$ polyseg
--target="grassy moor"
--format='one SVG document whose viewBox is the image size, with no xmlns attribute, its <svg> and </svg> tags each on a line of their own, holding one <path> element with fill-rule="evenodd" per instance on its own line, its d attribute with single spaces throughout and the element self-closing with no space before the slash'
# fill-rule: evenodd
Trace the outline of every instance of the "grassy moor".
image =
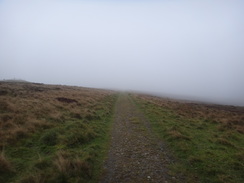
<svg viewBox="0 0 244 183">
<path fill-rule="evenodd" d="M 1 82 L 0 85 L 0 174 L 0 182 L 23 182 L 29 183 L 36 182 L 97 182 L 100 168 L 108 146 L 108 135 L 113 113 L 113 108 L 116 97 L 114 92 L 88 88 L 34 84 L 22 82 Z"/>
<path fill-rule="evenodd" d="M 176 175 L 182 174 L 183 182 L 208 182 L 235 183 L 244 181 L 244 107 L 225 106 L 210 104 L 188 103 L 180 101 L 159 98 L 146 95 L 138 95 L 134 94 L 133 96 L 138 106 L 144 113 L 150 122 L 153 130 L 160 139 L 165 142 L 178 162 L 171 165 L 171 172 Z"/>
<path fill-rule="evenodd" d="M 227 106 L 211 104 L 193 103 L 167 99 L 140 94 L 122 94 L 113 91 L 70 86 L 50 85 L 22 82 L 6 82 L 0 82 L 0 182 L 29 183 L 68 183 L 123 182 L 135 182 L 139 180 L 146 183 L 153 182 L 176 182 L 231 183 L 244 182 L 244 107 Z"/>
</svg>

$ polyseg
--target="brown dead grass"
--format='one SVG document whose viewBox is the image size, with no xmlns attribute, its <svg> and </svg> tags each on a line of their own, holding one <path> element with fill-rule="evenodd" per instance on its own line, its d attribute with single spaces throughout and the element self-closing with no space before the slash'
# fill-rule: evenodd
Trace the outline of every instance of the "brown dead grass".
<svg viewBox="0 0 244 183">
<path fill-rule="evenodd" d="M 5 155 L 4 151 L 3 150 L 0 154 L 0 176 L 2 171 L 2 173 L 4 173 L 8 172 L 12 172 L 14 171 L 13 167 Z"/>
<path fill-rule="evenodd" d="M 13 144 L 17 141 L 28 136 L 33 133 L 42 129 L 46 129 L 51 127 L 57 123 L 61 123 L 66 120 L 73 118 L 80 119 L 89 119 L 95 115 L 92 111 L 87 111 L 87 108 L 90 108 L 94 106 L 105 97 L 113 93 L 113 92 L 104 90 L 65 86 L 47 85 L 27 83 L 14 83 L 0 82 L 0 140 L 0 149 L 9 144 Z"/>
<path fill-rule="evenodd" d="M 230 129 L 238 131 L 238 132 L 243 134 L 244 132 L 244 107 L 231 106 L 219 105 L 211 104 L 193 103 L 189 103 L 181 101 L 166 99 L 144 95 L 134 95 L 139 98 L 147 101 L 154 104 L 173 110 L 180 116 L 182 116 L 191 119 L 193 118 L 198 119 L 203 119 L 216 123 L 220 124 L 219 130 L 222 131 Z"/>
<path fill-rule="evenodd" d="M 58 171 L 63 175 L 67 176 L 71 176 L 74 174 L 85 174 L 85 176 L 90 177 L 92 176 L 92 168 L 87 161 L 82 160 L 78 157 L 73 158 L 67 153 L 62 151 L 57 153 L 57 157 L 53 162 L 55 166 L 56 166 Z"/>
<path fill-rule="evenodd" d="M 45 183 L 47 182 L 46 179 L 45 175 L 41 174 L 39 174 L 35 173 L 37 174 L 33 174 L 23 178 L 24 179 L 20 180 L 20 183 Z"/>
<path fill-rule="evenodd" d="M 190 140 L 190 138 L 188 136 L 184 135 L 180 132 L 176 130 L 172 130 L 167 133 L 171 136 L 171 138 L 177 139 Z"/>
</svg>

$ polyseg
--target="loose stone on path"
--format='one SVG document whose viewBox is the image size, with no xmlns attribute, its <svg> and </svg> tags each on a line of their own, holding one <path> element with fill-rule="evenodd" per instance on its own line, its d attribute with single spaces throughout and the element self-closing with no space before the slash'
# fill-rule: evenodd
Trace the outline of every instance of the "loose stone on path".
<svg viewBox="0 0 244 183">
<path fill-rule="evenodd" d="M 174 179 L 169 175 L 167 167 L 171 162 L 171 158 L 167 157 L 167 152 L 163 150 L 165 148 L 160 148 L 160 144 L 158 140 L 153 135 L 150 129 L 150 125 L 133 102 L 128 95 L 124 94 L 125 95 L 121 95 L 117 102 L 115 110 L 115 120 L 113 126 L 110 150 L 106 161 L 104 167 L 104 175 L 101 179 L 100 183 L 154 183 L 152 182 L 159 183 L 176 182 L 177 179 L 174 176 Z"/>
</svg>

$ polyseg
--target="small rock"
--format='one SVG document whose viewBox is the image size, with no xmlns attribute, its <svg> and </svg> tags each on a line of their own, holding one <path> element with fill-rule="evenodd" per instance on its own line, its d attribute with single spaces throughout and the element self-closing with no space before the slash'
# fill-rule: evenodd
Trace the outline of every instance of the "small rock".
<svg viewBox="0 0 244 183">
<path fill-rule="evenodd" d="M 148 176 L 146 177 L 149 179 L 152 177 Z"/>
</svg>

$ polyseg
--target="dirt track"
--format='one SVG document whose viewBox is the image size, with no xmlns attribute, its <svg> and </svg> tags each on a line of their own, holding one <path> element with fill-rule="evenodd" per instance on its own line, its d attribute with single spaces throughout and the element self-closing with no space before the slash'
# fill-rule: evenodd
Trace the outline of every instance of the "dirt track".
<svg viewBox="0 0 244 183">
<path fill-rule="evenodd" d="M 165 147 L 162 142 L 156 139 L 151 132 L 150 125 L 145 118 L 137 108 L 133 102 L 128 95 L 124 94 L 120 96 L 117 102 L 115 110 L 115 119 L 113 128 L 112 133 L 112 140 L 108 158 L 104 166 L 104 175 L 100 183 L 142 183 L 153 182 L 157 183 L 178 182 L 176 178 L 169 176 L 168 172 L 167 167 L 173 161 L 169 157 Z"/>
</svg>

